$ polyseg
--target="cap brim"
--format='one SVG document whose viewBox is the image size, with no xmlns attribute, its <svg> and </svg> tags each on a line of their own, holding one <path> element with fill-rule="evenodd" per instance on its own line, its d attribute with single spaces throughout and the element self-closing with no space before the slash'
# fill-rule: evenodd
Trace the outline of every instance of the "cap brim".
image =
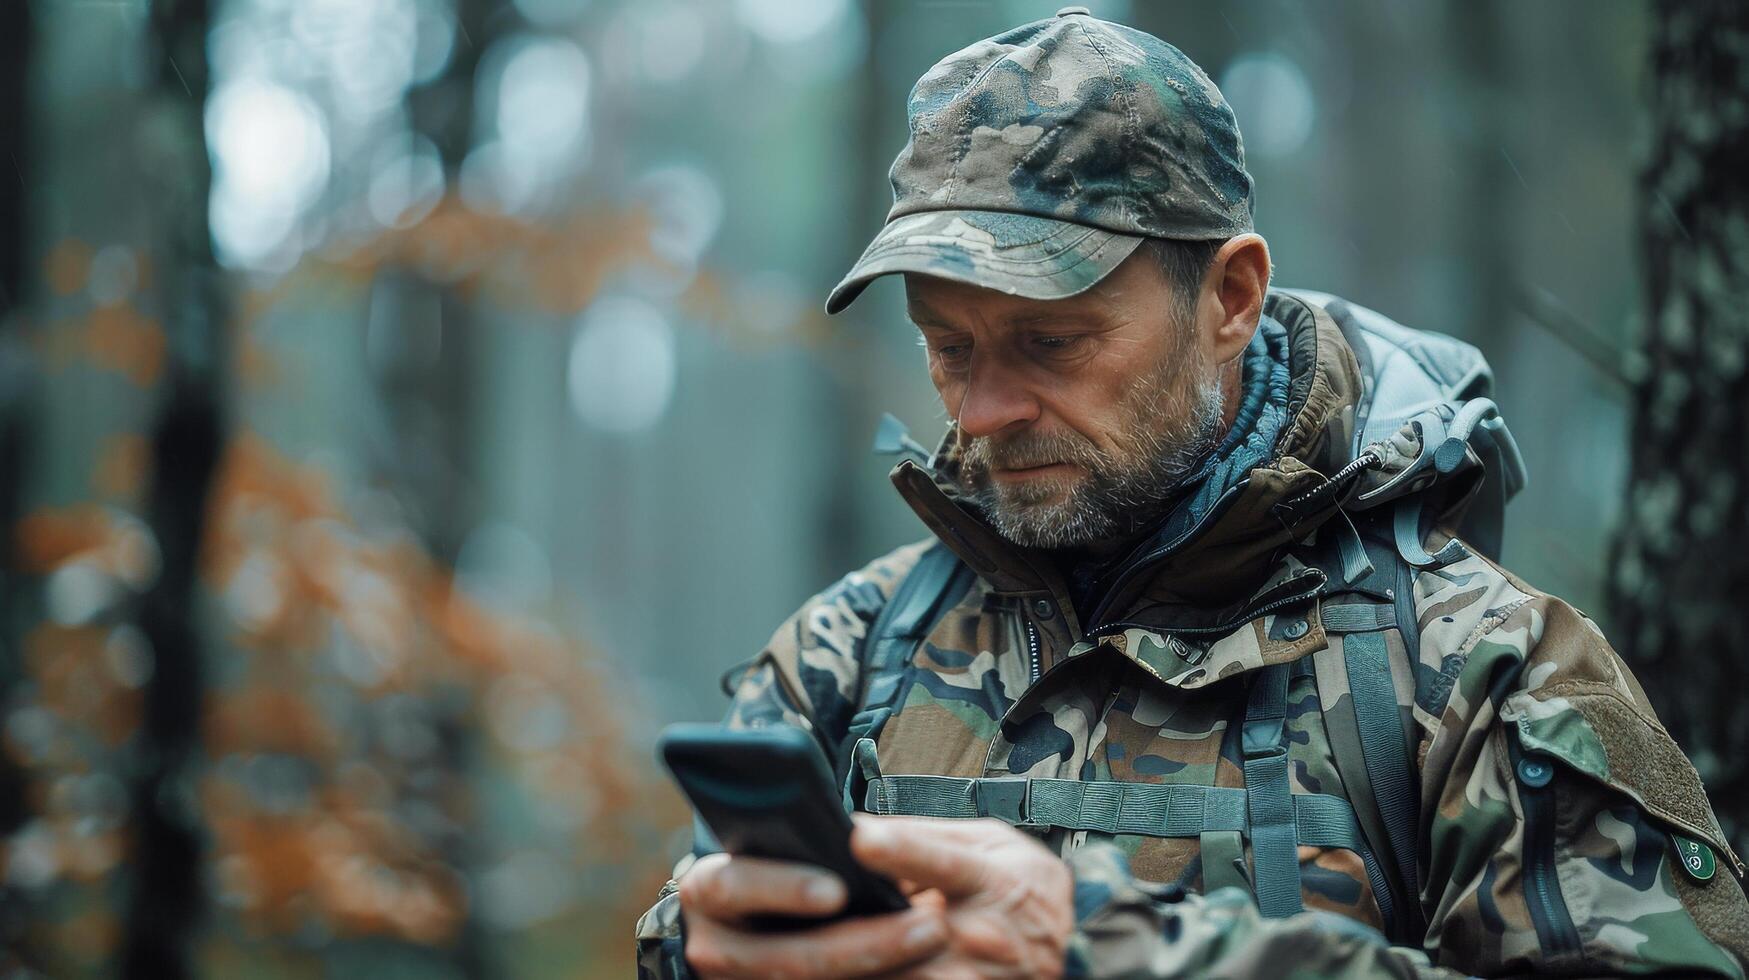
<svg viewBox="0 0 1749 980">
<path fill-rule="evenodd" d="M 1111 272 L 1146 239 L 1061 220 L 1014 213 L 967 210 L 947 210 L 906 214 L 887 223 L 841 282 L 829 294 L 825 310 L 832 315 L 847 307 L 874 278 L 895 273 L 914 273 L 962 282 L 1027 298 L 1045 300 L 1066 298 L 1087 290 Z"/>
</svg>

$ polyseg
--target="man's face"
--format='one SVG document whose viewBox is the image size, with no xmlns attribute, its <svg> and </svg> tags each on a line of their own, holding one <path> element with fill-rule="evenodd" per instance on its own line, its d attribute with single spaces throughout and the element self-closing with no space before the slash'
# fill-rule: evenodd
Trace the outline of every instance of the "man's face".
<svg viewBox="0 0 1749 980">
<path fill-rule="evenodd" d="M 1176 296 L 1146 248 L 1139 250 L 1091 290 L 1063 300 L 1031 300 L 927 276 L 905 275 L 909 314 L 923 335 L 931 377 L 948 412 L 957 420 L 962 440 L 962 481 L 1004 536 L 1026 546 L 1050 548 L 1092 545 L 1122 537 L 1159 512 L 1181 481 L 1212 447 L 1222 431 L 1222 388 L 1209 346 L 1196 326 L 1195 303 Z"/>
</svg>

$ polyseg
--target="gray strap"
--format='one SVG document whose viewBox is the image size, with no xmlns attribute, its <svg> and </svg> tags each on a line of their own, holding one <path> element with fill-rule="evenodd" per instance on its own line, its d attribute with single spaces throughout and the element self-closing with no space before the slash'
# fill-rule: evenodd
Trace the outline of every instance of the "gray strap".
<svg viewBox="0 0 1749 980">
<path fill-rule="evenodd" d="M 1248 892 L 1252 891 L 1244 856 L 1243 837 L 1238 831 L 1204 831 L 1199 838 L 1202 890 L 1205 895 L 1224 887 L 1236 887 Z"/>
<path fill-rule="evenodd" d="M 1422 496 L 1414 496 L 1398 502 L 1393 514 L 1393 529 L 1395 545 L 1401 558 L 1416 569 L 1444 567 L 1464 557 L 1463 548 L 1455 538 L 1447 542 L 1437 554 L 1430 554 L 1424 550 L 1421 536 Z"/>
<path fill-rule="evenodd" d="M 1380 906 L 1388 937 L 1397 942 L 1407 941 L 1412 934 L 1398 918 L 1396 897 L 1402 889 L 1388 835 L 1373 790 L 1349 692 L 1335 704 L 1325 706 L 1323 718 L 1332 757 L 1346 796 L 1353 808 L 1368 848 L 1362 853 L 1375 896 Z M 1320 693 L 1347 689 L 1347 669 L 1341 646 L 1337 645 L 1312 654 L 1315 677 Z"/>
<path fill-rule="evenodd" d="M 923 637 L 936 619 L 939 608 L 949 593 L 957 573 L 963 566 L 956 555 L 938 542 L 927 549 L 901 582 L 892 597 L 881 609 L 870 629 L 866 654 L 866 669 L 877 678 L 881 673 L 900 669 L 909 661 L 915 642 Z M 874 701 L 880 698 L 871 690 L 865 700 Z"/>
<path fill-rule="evenodd" d="M 926 550 L 879 611 L 858 651 L 860 658 L 855 709 L 835 758 L 835 775 L 843 786 L 847 803 L 861 795 L 850 757 L 853 747 L 862 737 L 878 738 L 899 700 L 900 686 L 917 645 L 939 619 L 947 602 L 963 594 L 970 584 L 971 570 L 951 551 L 938 542 Z"/>
<path fill-rule="evenodd" d="M 1351 702 L 1370 781 L 1402 888 L 1403 911 L 1418 923 L 1419 886 L 1415 843 L 1420 806 L 1418 788 L 1411 774 L 1400 709 L 1392 680 L 1384 632 L 1364 632 L 1347 636 L 1343 643 Z"/>
<path fill-rule="evenodd" d="M 1335 519 L 1326 525 L 1336 537 L 1342 572 L 1345 585 L 1352 586 L 1365 580 L 1375 572 L 1375 567 L 1372 563 L 1352 519 L 1346 511 L 1338 510 Z"/>
<path fill-rule="evenodd" d="M 1208 832 L 1235 832 L 1251 836 L 1246 790 L 1232 787 L 1015 777 L 969 778 L 926 775 L 882 775 L 868 783 L 863 809 L 871 813 L 966 819 L 991 816 L 1016 825 L 1187 839 Z M 1362 837 L 1351 806 L 1342 798 L 1321 794 L 1292 794 L 1290 823 L 1301 843 L 1360 851 Z"/>
<path fill-rule="evenodd" d="M 1028 815 L 1041 824 L 1106 832 L 1168 837 L 1193 837 L 1207 830 L 1243 830 L 1246 824 L 1244 791 L 1232 788 L 1102 781 L 1040 780 L 1035 783 Z"/>
<path fill-rule="evenodd" d="M 1288 775 L 1285 729 L 1288 665 L 1278 663 L 1255 672 L 1242 731 L 1242 747 L 1251 832 L 1253 873 L 1259 910 L 1265 917 L 1282 918 L 1302 911 L 1296 818 Z"/>
<path fill-rule="evenodd" d="M 1327 633 L 1349 633 L 1370 632 L 1394 625 L 1396 616 L 1391 605 L 1366 602 L 1321 605 L 1319 612 L 1321 624 Z"/>
</svg>

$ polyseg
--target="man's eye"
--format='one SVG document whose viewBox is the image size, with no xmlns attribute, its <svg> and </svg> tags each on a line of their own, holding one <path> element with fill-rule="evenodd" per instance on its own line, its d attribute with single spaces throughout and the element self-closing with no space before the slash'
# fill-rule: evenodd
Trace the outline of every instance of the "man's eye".
<svg viewBox="0 0 1749 980">
<path fill-rule="evenodd" d="M 970 345 L 952 344 L 934 346 L 932 350 L 936 357 L 946 362 L 956 362 L 964 359 L 970 352 Z"/>
<path fill-rule="evenodd" d="M 1060 354 L 1075 350 L 1085 338 L 1077 335 L 1069 335 L 1065 336 L 1047 336 L 1035 338 L 1034 342 L 1035 346 L 1050 354 Z"/>
</svg>

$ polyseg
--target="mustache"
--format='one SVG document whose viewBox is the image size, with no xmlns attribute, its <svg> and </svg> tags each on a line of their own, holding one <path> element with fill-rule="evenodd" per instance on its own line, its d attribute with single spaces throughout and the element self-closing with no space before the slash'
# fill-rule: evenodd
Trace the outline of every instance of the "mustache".
<svg viewBox="0 0 1749 980">
<path fill-rule="evenodd" d="M 1108 462 L 1106 455 L 1088 439 L 1075 433 L 1058 431 L 1042 433 L 1026 432 L 998 440 L 992 437 L 979 437 L 968 440 L 962 452 L 962 464 L 979 471 L 998 469 L 1021 469 L 1058 463 L 1076 464 L 1091 469 L 1098 469 Z"/>
</svg>

